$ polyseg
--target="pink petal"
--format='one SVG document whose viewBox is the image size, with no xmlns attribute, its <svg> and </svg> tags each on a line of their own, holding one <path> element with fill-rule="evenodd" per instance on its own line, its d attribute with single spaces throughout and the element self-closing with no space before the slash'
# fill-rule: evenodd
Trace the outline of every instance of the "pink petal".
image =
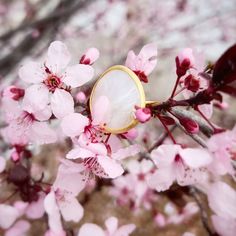
<svg viewBox="0 0 236 236">
<path fill-rule="evenodd" d="M 67 68 L 65 73 L 64 75 L 63 82 L 67 85 L 71 86 L 72 88 L 76 88 L 81 86 L 91 80 L 94 74 L 94 69 L 90 66 L 89 65 L 77 64 L 78 65 L 74 65 Z"/>
<path fill-rule="evenodd" d="M 151 157 L 155 163 L 158 167 L 167 167 L 174 162 L 175 158 L 178 153 L 179 149 L 180 151 L 180 146 L 178 145 L 173 145 L 163 144 L 156 149 L 151 152 Z"/>
<path fill-rule="evenodd" d="M 84 130 L 85 126 L 88 126 L 89 122 L 89 119 L 86 117 L 78 113 L 72 113 L 64 117 L 61 123 L 62 130 L 65 135 L 72 137 L 79 136 Z"/>
<path fill-rule="evenodd" d="M 79 231 L 78 236 L 93 236 L 91 235 L 98 236 L 106 236 L 105 232 L 98 226 L 94 224 L 88 223 L 84 224 L 83 224 Z"/>
<path fill-rule="evenodd" d="M 29 222 L 25 220 L 20 220 L 16 222 L 11 228 L 6 231 L 4 236 L 24 236 L 28 235 L 27 232 L 30 228 L 30 226 L 31 226 Z"/>
<path fill-rule="evenodd" d="M 107 150 L 106 146 L 102 143 L 92 143 L 91 140 L 89 140 L 85 134 L 81 134 L 78 140 L 78 144 L 79 146 L 92 152 L 95 154 L 102 155 L 107 155 Z"/>
<path fill-rule="evenodd" d="M 210 208 L 218 215 L 223 217 L 236 219 L 236 192 L 232 187 L 225 183 L 219 181 L 211 185 L 208 191 L 208 200 Z"/>
<path fill-rule="evenodd" d="M 90 157 L 94 157 L 96 154 L 93 152 L 87 149 L 83 148 L 79 147 L 81 148 L 75 148 L 68 152 L 66 156 L 67 159 L 77 159 L 79 158 L 84 159 Z"/>
<path fill-rule="evenodd" d="M 157 47 L 155 43 L 151 43 L 144 46 L 141 50 L 138 56 L 144 60 L 143 70 L 145 73 L 145 75 L 149 75 L 152 72 L 156 65 L 157 61 Z"/>
<path fill-rule="evenodd" d="M 108 115 L 109 105 L 110 103 L 107 97 L 105 96 L 100 96 L 95 103 L 91 113 L 92 116 L 92 120 L 94 125 L 102 125 L 104 124 L 106 119 Z"/>
<path fill-rule="evenodd" d="M 31 219 L 38 219 L 42 217 L 43 217 L 44 213 L 45 213 L 44 208 L 44 204 L 45 194 L 43 193 L 41 193 L 38 200 L 36 201 L 31 202 L 27 208 L 25 213 L 28 218 Z"/>
<path fill-rule="evenodd" d="M 232 218 L 225 218 L 220 216 L 214 215 L 211 217 L 213 225 L 216 231 L 219 235 L 226 236 L 235 236 L 236 228 L 236 220 Z"/>
<path fill-rule="evenodd" d="M 38 111 L 43 109 L 48 105 L 49 101 L 49 92 L 47 88 L 44 84 L 36 84 L 29 87 L 25 90 L 25 95 L 23 99 L 22 108 L 30 113 L 33 113 L 34 111 Z"/>
<path fill-rule="evenodd" d="M 30 136 L 31 141 L 34 143 L 34 142 L 38 144 L 45 144 L 52 143 L 56 142 L 57 138 L 56 132 L 52 129 L 49 126 L 46 122 L 34 122 L 31 127 L 30 132 L 31 135 Z"/>
<path fill-rule="evenodd" d="M 121 176 L 123 174 L 124 170 L 120 164 L 114 160 L 109 157 L 105 156 L 98 156 L 97 159 L 98 162 L 101 167 L 108 178 L 115 178 Z"/>
<path fill-rule="evenodd" d="M 50 230 L 51 231 L 56 235 L 61 235 L 64 231 L 62 225 L 61 218 L 58 206 L 56 202 L 56 199 L 54 191 L 52 191 L 45 197 L 44 204 L 44 208 L 46 212 L 48 215 L 48 222 Z"/>
<path fill-rule="evenodd" d="M 71 57 L 66 45 L 63 43 L 59 41 L 55 41 L 51 43 L 48 49 L 46 64 L 46 65 L 52 73 L 56 74 L 60 72 L 61 70 L 65 69 L 69 62 L 71 58 Z"/>
<path fill-rule="evenodd" d="M 97 48 L 90 48 L 88 49 L 87 49 L 85 53 L 83 55 L 80 61 L 81 64 L 87 64 L 91 65 L 92 64 L 99 58 L 99 54 L 100 54 Z"/>
<path fill-rule="evenodd" d="M 113 233 L 117 230 L 118 226 L 118 219 L 115 217 L 111 217 L 109 218 L 105 221 L 105 225 L 107 229 L 109 234 L 115 234 Z"/>
<path fill-rule="evenodd" d="M 21 79 L 26 82 L 36 84 L 41 82 L 47 78 L 47 75 L 43 66 L 38 63 L 34 62 L 28 62 L 19 69 L 19 74 L 18 72 L 20 79 Z"/>
<path fill-rule="evenodd" d="M 76 222 L 80 221 L 80 220 L 83 216 L 84 212 L 83 208 L 79 203 L 77 199 L 73 196 L 68 195 L 64 195 L 65 199 L 60 201 L 59 199 L 58 204 L 62 215 L 65 221 L 72 221 Z"/>
<path fill-rule="evenodd" d="M 83 176 L 81 173 L 84 169 L 83 164 L 79 164 L 71 162 L 68 165 L 68 161 L 64 162 L 63 160 L 63 162 L 59 167 L 57 176 L 55 181 L 53 185 L 53 187 L 55 190 L 59 189 L 67 191 L 71 193 L 75 196 L 79 194 L 85 186 L 85 182 L 83 180 Z"/>
<path fill-rule="evenodd" d="M 141 146 L 137 144 L 133 144 L 135 145 L 131 145 L 125 148 L 119 149 L 118 151 L 113 154 L 112 153 L 112 158 L 118 160 L 122 160 L 128 157 L 134 156 L 135 155 L 141 151 Z"/>
<path fill-rule="evenodd" d="M 136 58 L 136 56 L 134 52 L 133 51 L 129 51 L 126 59 L 125 65 L 131 69 L 132 70 L 136 70 L 135 64 Z"/>
<path fill-rule="evenodd" d="M 163 168 L 156 170 L 154 174 L 149 178 L 148 179 L 148 185 L 152 188 L 159 192 L 163 191 L 168 190 L 174 181 L 175 180 L 175 176 L 173 168 L 172 167 L 170 168 Z"/>
<path fill-rule="evenodd" d="M 5 158 L 4 158 L 0 156 L 0 173 L 4 171 L 6 166 L 6 162 Z"/>
<path fill-rule="evenodd" d="M 194 168 L 198 168 L 203 167 L 209 165 L 212 161 L 213 160 L 211 155 L 207 150 L 203 149 L 185 148 L 187 149 L 181 149 L 179 152 L 180 155 L 184 161 L 189 167 Z"/>
<path fill-rule="evenodd" d="M 54 115 L 59 119 L 61 119 L 67 115 L 74 112 L 74 101 L 70 93 L 64 90 L 60 89 L 56 89 L 54 93 L 52 94 L 51 99 L 51 107 Z"/>
<path fill-rule="evenodd" d="M 6 229 L 10 227 L 15 221 L 18 218 L 19 214 L 17 209 L 11 206 L 3 204 L 0 204 L 0 227 L 4 229 Z"/>
<path fill-rule="evenodd" d="M 50 116 L 51 118 L 52 113 L 50 105 L 48 105 L 42 110 L 38 110 L 33 112 L 33 114 L 37 120 L 41 121 L 45 121 L 49 120 Z"/>
</svg>

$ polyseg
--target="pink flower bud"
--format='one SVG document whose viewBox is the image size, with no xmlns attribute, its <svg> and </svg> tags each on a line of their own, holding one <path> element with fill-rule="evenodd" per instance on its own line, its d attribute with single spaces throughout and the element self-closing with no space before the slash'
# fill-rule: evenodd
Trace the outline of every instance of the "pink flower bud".
<svg viewBox="0 0 236 236">
<path fill-rule="evenodd" d="M 3 95 L 4 97 L 8 97 L 12 99 L 17 101 L 24 96 L 25 92 L 24 89 L 19 88 L 15 86 L 11 86 L 7 87 L 5 90 L 4 88 Z"/>
<path fill-rule="evenodd" d="M 197 92 L 198 91 L 200 87 L 200 83 L 198 79 L 197 79 L 192 75 L 191 74 L 187 76 L 184 81 L 184 84 L 187 89 L 193 92 Z"/>
<path fill-rule="evenodd" d="M 151 117 L 151 110 L 148 108 L 135 108 L 137 109 L 135 113 L 135 116 L 138 121 L 142 123 L 144 123 L 148 121 Z"/>
<path fill-rule="evenodd" d="M 192 49 L 190 48 L 186 48 L 178 54 L 176 58 L 176 72 L 179 77 L 185 75 L 187 70 L 193 67 L 194 65 L 195 60 L 193 54 Z"/>
<path fill-rule="evenodd" d="M 192 120 L 188 118 L 181 118 L 183 117 L 179 118 L 180 124 L 184 127 L 186 131 L 192 134 L 195 134 L 199 132 L 199 127 L 198 123 L 193 120 Z"/>
<path fill-rule="evenodd" d="M 81 91 L 82 92 L 78 92 L 76 95 L 76 100 L 81 103 L 84 103 L 86 101 L 86 97 L 85 93 Z"/>
<path fill-rule="evenodd" d="M 130 140 L 133 140 L 137 138 L 138 134 L 138 133 L 137 129 L 133 128 L 134 129 L 131 129 L 127 132 L 123 134 L 122 135 L 126 138 Z"/>
<path fill-rule="evenodd" d="M 99 57 L 99 53 L 98 49 L 94 48 L 89 48 L 82 56 L 80 60 L 80 64 L 92 65 L 98 58 Z"/>
<path fill-rule="evenodd" d="M 19 156 L 18 152 L 14 151 L 15 152 L 12 152 L 11 156 L 11 160 L 14 162 L 16 162 L 20 160 L 20 154 Z"/>
</svg>

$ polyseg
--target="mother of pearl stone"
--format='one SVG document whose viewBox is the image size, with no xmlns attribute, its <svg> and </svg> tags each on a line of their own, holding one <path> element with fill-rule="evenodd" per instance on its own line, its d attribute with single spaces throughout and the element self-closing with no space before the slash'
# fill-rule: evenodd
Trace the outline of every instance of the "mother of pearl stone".
<svg viewBox="0 0 236 236">
<path fill-rule="evenodd" d="M 145 107 L 145 96 L 143 88 L 141 83 L 139 79 L 135 73 L 125 66 L 117 65 L 110 68 L 103 73 L 94 86 L 91 94 L 90 101 L 90 107 L 91 112 L 95 103 L 100 96 L 106 96 L 109 101 L 109 114 L 106 116 L 110 118 L 106 122 L 105 131 L 112 133 L 122 133 L 126 132 L 137 124 L 137 122 L 134 117 L 135 105 L 141 107 Z"/>
</svg>

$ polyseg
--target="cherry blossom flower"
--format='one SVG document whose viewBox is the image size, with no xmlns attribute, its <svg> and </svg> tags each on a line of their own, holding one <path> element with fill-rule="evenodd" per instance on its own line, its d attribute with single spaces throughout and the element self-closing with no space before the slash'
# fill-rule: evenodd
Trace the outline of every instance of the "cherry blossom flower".
<svg viewBox="0 0 236 236">
<path fill-rule="evenodd" d="M 236 229 L 236 208 L 235 204 L 236 200 L 236 191 L 231 187 L 225 183 L 223 182 L 216 182 L 211 185 L 210 186 L 207 192 L 209 204 L 210 208 L 214 211 L 215 215 L 211 216 L 214 227 L 219 234 L 223 236 L 231 236 L 235 235 Z"/>
<path fill-rule="evenodd" d="M 67 66 L 71 58 L 70 54 L 65 44 L 59 41 L 56 41 L 51 43 L 48 49 L 47 56 L 45 63 L 42 65 L 36 62 L 29 62 L 22 66 L 19 71 L 19 77 L 24 81 L 32 85 L 25 90 L 25 95 L 23 99 L 23 104 L 28 103 L 34 108 L 44 109 L 50 104 L 51 111 L 56 117 L 60 119 L 74 111 L 74 102 L 72 97 L 70 93 L 70 88 L 76 88 L 83 85 L 87 82 L 93 77 L 94 71 L 90 65 L 78 64 L 71 66 Z"/>
<path fill-rule="evenodd" d="M 232 157 L 233 159 L 235 154 L 236 140 L 236 125 L 231 131 L 227 131 L 213 135 L 207 142 L 208 148 L 211 153 L 213 153 L 214 159 L 214 160 L 209 167 L 209 169 L 212 173 L 216 175 L 221 175 L 230 174 L 233 176 L 235 175 L 235 171 L 232 164 Z"/>
<path fill-rule="evenodd" d="M 141 50 L 138 55 L 134 55 L 136 54 L 132 51 L 129 51 L 125 64 L 128 67 L 132 70 L 133 70 L 136 75 L 138 76 L 141 81 L 146 83 L 148 82 L 148 78 L 147 77 L 153 70 L 156 65 L 157 61 L 157 49 L 156 44 L 152 43 L 153 44 L 148 44 L 144 46 Z"/>
<path fill-rule="evenodd" d="M 51 189 L 51 191 L 46 197 L 44 202 L 45 206 L 45 210 L 48 212 L 49 217 L 53 222 L 53 214 L 49 213 L 51 212 L 46 210 L 50 209 L 50 205 L 54 205 L 54 209 L 53 211 L 62 213 L 64 220 L 78 222 L 82 218 L 83 214 L 83 209 L 82 207 L 76 198 L 77 196 L 85 186 L 83 179 L 80 172 L 84 169 L 81 165 L 71 162 L 67 160 L 63 160 L 61 165 L 59 167 L 57 177 Z"/>
<path fill-rule="evenodd" d="M 191 148 L 182 149 L 179 145 L 171 145 L 165 144 L 160 146 L 156 149 L 152 151 L 151 156 L 152 159 L 156 165 L 157 169 L 152 176 L 148 180 L 150 187 L 154 188 L 158 191 L 164 191 L 168 189 L 176 179 L 179 185 L 187 185 L 197 183 L 203 181 L 206 176 L 204 174 L 205 170 L 204 167 L 207 167 L 212 161 L 212 157 L 208 151 L 203 149 Z"/>
<path fill-rule="evenodd" d="M 42 144 L 51 143 L 55 142 L 57 138 L 54 130 L 50 128 L 46 121 L 50 115 L 50 111 L 45 106 L 44 110 L 39 110 L 35 109 L 25 102 L 24 106 L 22 108 L 19 102 L 14 100 L 5 98 L 3 101 L 3 109 L 5 113 L 5 120 L 9 125 L 1 130 L 3 136 L 9 143 L 13 144 L 24 145 L 30 142 L 36 144 Z"/>
<path fill-rule="evenodd" d="M 133 224 L 130 224 L 124 225 L 118 228 L 118 219 L 114 217 L 109 217 L 105 222 L 106 230 L 104 230 L 99 226 L 95 225 L 97 224 L 87 223 L 83 224 L 79 231 L 78 236 L 89 236 L 93 235 L 100 236 L 127 236 L 131 234 L 135 229 L 137 227 Z"/>
</svg>

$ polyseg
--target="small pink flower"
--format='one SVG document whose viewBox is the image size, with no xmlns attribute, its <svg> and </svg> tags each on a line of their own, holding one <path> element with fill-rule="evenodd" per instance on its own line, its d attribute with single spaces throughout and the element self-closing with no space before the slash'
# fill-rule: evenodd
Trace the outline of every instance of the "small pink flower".
<svg viewBox="0 0 236 236">
<path fill-rule="evenodd" d="M 83 85 L 87 82 L 93 77 L 94 71 L 90 65 L 78 64 L 71 66 L 67 66 L 70 60 L 70 54 L 65 44 L 59 41 L 56 41 L 51 43 L 48 49 L 47 58 L 43 66 L 35 62 L 29 62 L 22 66 L 19 71 L 19 77 L 25 82 L 33 84 L 25 90 L 25 95 L 23 99 L 23 104 L 26 102 L 31 104 L 31 107 L 36 107 L 40 109 L 44 109 L 50 104 L 51 111 L 56 117 L 60 119 L 74 111 L 74 102 L 72 97 L 70 93 L 70 88 L 76 88 Z"/>
<path fill-rule="evenodd" d="M 125 65 L 135 72 L 134 73 L 138 76 L 141 81 L 146 83 L 148 82 L 148 78 L 147 77 L 153 70 L 156 65 L 157 61 L 157 49 L 156 44 L 152 43 L 153 44 L 148 44 L 143 47 L 138 55 L 134 55 L 136 54 L 132 51 L 129 52 L 126 60 Z"/>
<path fill-rule="evenodd" d="M 28 230 L 29 232 L 30 226 L 31 226 L 29 222 L 25 220 L 20 220 L 18 221 L 10 228 L 5 232 L 5 236 L 19 236 L 26 235 L 27 233 Z"/>
<path fill-rule="evenodd" d="M 151 188 L 154 188 L 158 191 L 164 191 L 168 189 L 176 179 L 178 184 L 183 186 L 193 184 L 204 181 L 206 176 L 204 175 L 205 169 L 212 161 L 212 157 L 208 151 L 204 149 L 191 148 L 187 148 L 183 149 L 178 145 L 164 145 L 166 144 L 160 146 L 156 149 L 152 151 L 151 156 L 157 167 L 157 169 L 152 176 L 148 179 L 148 183 Z"/>
<path fill-rule="evenodd" d="M 18 211 L 15 207 L 8 205 L 4 204 L 0 204 L 0 228 L 7 229 L 11 226 L 13 225 L 13 224 L 19 216 L 19 212 Z"/>
<path fill-rule="evenodd" d="M 97 48 L 91 48 L 87 49 L 85 53 L 83 55 L 80 60 L 80 64 L 91 65 L 99 58 L 99 52 Z"/>
<path fill-rule="evenodd" d="M 136 108 L 135 115 L 136 118 L 139 122 L 144 123 L 150 120 L 151 116 L 151 110 L 148 108 Z"/>
</svg>

